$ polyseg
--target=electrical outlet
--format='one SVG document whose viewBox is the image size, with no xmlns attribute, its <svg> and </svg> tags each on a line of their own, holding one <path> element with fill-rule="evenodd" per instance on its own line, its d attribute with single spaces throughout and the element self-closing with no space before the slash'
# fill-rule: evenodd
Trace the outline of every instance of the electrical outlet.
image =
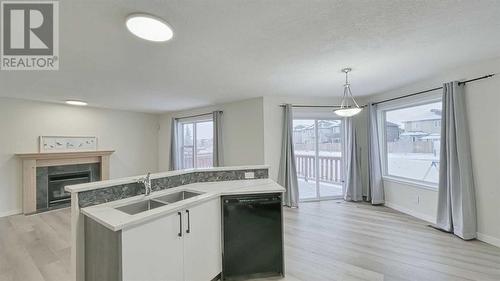
<svg viewBox="0 0 500 281">
<path fill-rule="evenodd" d="M 244 173 L 245 179 L 254 179 L 255 177 L 255 176 L 254 172 L 246 172 Z"/>
</svg>

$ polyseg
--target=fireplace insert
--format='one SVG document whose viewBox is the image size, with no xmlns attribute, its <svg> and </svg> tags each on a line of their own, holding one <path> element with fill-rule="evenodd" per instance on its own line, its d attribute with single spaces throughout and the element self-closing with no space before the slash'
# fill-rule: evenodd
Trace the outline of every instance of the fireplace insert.
<svg viewBox="0 0 500 281">
<path fill-rule="evenodd" d="M 65 186 L 77 184 L 91 182 L 91 171 L 83 171 L 79 172 L 65 173 L 49 175 L 48 178 L 48 206 L 51 207 L 62 205 L 66 205 L 70 203 L 71 199 L 69 193 L 64 190 Z"/>
</svg>

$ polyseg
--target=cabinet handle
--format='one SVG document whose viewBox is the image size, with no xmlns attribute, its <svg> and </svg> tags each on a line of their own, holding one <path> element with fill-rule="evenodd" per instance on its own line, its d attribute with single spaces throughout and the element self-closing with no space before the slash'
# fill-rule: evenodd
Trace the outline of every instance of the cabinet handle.
<svg viewBox="0 0 500 281">
<path fill-rule="evenodd" d="M 182 237 L 182 213 L 180 212 L 178 212 L 179 218 L 179 231 L 178 236 L 181 237 Z"/>
<path fill-rule="evenodd" d="M 187 228 L 186 233 L 190 233 L 190 214 L 189 210 L 186 210 L 188 223 L 188 227 Z"/>
</svg>

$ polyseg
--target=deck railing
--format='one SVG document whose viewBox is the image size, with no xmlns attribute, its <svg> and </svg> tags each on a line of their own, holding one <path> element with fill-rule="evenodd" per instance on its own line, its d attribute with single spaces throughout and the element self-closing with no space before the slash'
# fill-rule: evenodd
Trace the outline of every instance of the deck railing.
<svg viewBox="0 0 500 281">
<path fill-rule="evenodd" d="M 343 171 L 341 157 L 333 156 L 318 156 L 318 167 L 319 179 L 321 182 L 325 182 L 337 184 L 341 183 L 343 178 L 342 171 Z M 315 179 L 316 175 L 316 163 L 314 155 L 307 155 L 295 154 L 296 163 L 296 167 L 297 173 L 298 178 L 303 178 L 304 180 Z"/>
<path fill-rule="evenodd" d="M 213 157 L 212 153 L 198 153 L 196 159 L 196 167 L 199 168 L 205 168 L 212 167 L 213 165 Z M 193 166 L 193 159 L 192 150 L 184 149 L 184 147 L 181 153 L 181 160 L 184 168 L 192 168 Z"/>
</svg>

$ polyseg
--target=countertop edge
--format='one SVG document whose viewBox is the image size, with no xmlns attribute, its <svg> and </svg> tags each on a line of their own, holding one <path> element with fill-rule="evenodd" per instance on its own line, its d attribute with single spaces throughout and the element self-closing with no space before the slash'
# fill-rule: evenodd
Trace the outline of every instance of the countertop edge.
<svg viewBox="0 0 500 281">
<path fill-rule="evenodd" d="M 189 207 L 197 205 L 215 198 L 227 195 L 250 194 L 275 193 L 284 193 L 285 189 L 274 181 L 266 179 L 267 182 L 255 182 L 255 185 L 249 185 L 247 184 L 233 190 L 228 190 L 209 192 L 203 192 L 197 200 L 186 199 L 183 203 L 182 201 L 170 204 L 173 208 L 167 208 L 155 213 L 151 213 L 144 217 L 136 217 L 132 218 L 133 215 L 124 215 L 124 218 L 129 219 L 129 221 L 111 224 L 97 214 L 100 212 L 115 211 L 113 207 L 122 205 L 125 202 L 130 202 L 141 201 L 144 195 L 140 195 L 99 205 L 97 205 L 83 208 L 79 211 L 84 215 L 94 220 L 114 232 L 123 230 L 127 228 L 135 226 L 178 211 Z M 161 196 L 164 192 L 166 194 L 186 190 L 192 190 L 199 191 L 196 186 L 186 185 L 160 191 L 150 198 Z M 192 184 L 203 186 L 203 184 Z M 245 188 L 245 190 L 240 190 L 238 189 Z M 249 180 L 243 180 L 246 182 Z M 250 188 L 252 190 L 246 190 Z"/>
</svg>

